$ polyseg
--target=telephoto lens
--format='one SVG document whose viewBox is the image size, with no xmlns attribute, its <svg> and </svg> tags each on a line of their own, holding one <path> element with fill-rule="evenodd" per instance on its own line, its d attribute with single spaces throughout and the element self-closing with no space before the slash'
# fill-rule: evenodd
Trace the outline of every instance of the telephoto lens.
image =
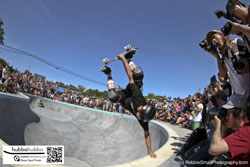
<svg viewBox="0 0 250 167">
<path fill-rule="evenodd" d="M 232 28 L 232 26 L 228 21 L 223 27 L 222 29 L 221 27 L 221 31 L 225 36 L 229 35 L 230 32 Z"/>
</svg>

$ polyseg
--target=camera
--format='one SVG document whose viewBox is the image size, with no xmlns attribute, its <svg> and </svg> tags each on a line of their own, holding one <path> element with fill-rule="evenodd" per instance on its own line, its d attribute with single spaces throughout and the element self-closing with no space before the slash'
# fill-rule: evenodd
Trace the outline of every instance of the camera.
<svg viewBox="0 0 250 167">
<path fill-rule="evenodd" d="M 214 95 L 211 96 L 210 94 L 210 97 L 207 98 L 212 102 L 213 106 L 217 108 L 218 106 L 216 102 L 216 96 Z"/>
<path fill-rule="evenodd" d="M 233 66 L 236 71 L 238 70 L 242 70 L 245 66 L 245 64 L 236 58 L 235 54 L 231 59 L 232 61 Z"/>
<path fill-rule="evenodd" d="M 219 110 L 219 111 L 214 108 L 210 109 L 207 113 L 207 119 L 209 122 L 214 119 L 215 116 L 217 116 L 221 121 L 223 125 L 226 121 L 227 110 L 223 108 Z"/>
<path fill-rule="evenodd" d="M 221 27 L 221 31 L 225 36 L 229 35 L 230 32 L 232 28 L 232 26 L 228 21 L 223 27 L 222 29 Z"/>
<path fill-rule="evenodd" d="M 215 13 L 218 19 L 222 17 L 226 18 L 227 20 L 231 20 L 233 22 L 237 23 L 242 24 L 242 22 L 238 17 L 230 15 L 229 13 L 224 11 L 220 9 L 218 10 L 216 10 Z"/>
<path fill-rule="evenodd" d="M 238 17 L 230 15 L 229 13 L 219 9 L 220 10 L 216 10 L 215 13 L 218 19 L 222 17 L 226 18 L 227 19 L 232 21 L 233 22 L 237 23 L 242 24 L 242 22 Z M 224 28 L 221 28 L 222 33 L 227 36 L 230 32 L 232 28 L 232 25 L 228 22 L 222 27 Z"/>
<path fill-rule="evenodd" d="M 212 51 L 217 51 L 217 47 L 216 43 L 215 43 L 212 41 L 206 42 L 208 41 L 204 40 L 200 43 L 199 42 L 199 46 L 209 52 Z"/>
<path fill-rule="evenodd" d="M 216 86 L 216 81 L 217 83 L 216 76 L 214 74 L 210 79 L 210 83 L 214 89 Z"/>
<path fill-rule="evenodd" d="M 223 18 L 228 18 L 228 13 L 220 9 L 219 9 L 215 11 L 215 13 L 217 17 L 218 18 L 225 17 Z"/>
</svg>

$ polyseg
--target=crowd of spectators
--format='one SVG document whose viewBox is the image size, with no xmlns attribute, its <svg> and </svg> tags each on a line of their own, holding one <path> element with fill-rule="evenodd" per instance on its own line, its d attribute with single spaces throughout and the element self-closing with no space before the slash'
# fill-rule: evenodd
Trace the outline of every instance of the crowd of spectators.
<svg viewBox="0 0 250 167">
<path fill-rule="evenodd" d="M 238 0 L 228 0 L 226 7 L 226 11 L 218 10 L 215 12 L 218 18 L 223 16 L 230 21 L 220 30 L 212 30 L 208 32 L 204 40 L 199 44 L 203 49 L 214 57 L 217 63 L 219 73 L 217 82 L 216 77 L 211 77 L 211 83 L 204 90 L 203 94 L 197 93 L 198 102 L 195 101 L 193 107 L 196 107 L 195 112 L 193 116 L 192 127 L 194 131 L 190 136 L 183 148 L 179 153 L 186 162 L 201 162 L 199 161 L 207 162 L 211 160 L 209 165 L 205 163 L 197 165 L 187 163 L 186 166 L 221 166 L 216 162 L 223 162 L 224 166 L 250 166 L 250 122 L 250 98 L 249 94 L 250 88 L 250 75 L 249 77 L 250 67 L 249 65 L 250 61 L 250 40 L 250 27 L 246 26 L 246 24 L 250 25 L 250 6 L 248 7 L 243 3 Z M 206 134 L 205 138 L 199 138 L 204 131 L 199 129 L 204 129 Z M 233 39 L 230 39 L 230 33 L 239 36 Z M 180 122 L 187 117 L 182 115 L 182 116 L 176 123 Z M 195 138 L 200 140 L 201 141 L 194 140 Z"/>
<path fill-rule="evenodd" d="M 131 113 L 126 110 L 118 103 L 112 103 L 108 98 L 94 97 L 89 97 L 78 91 L 71 90 L 70 88 L 64 88 L 63 92 L 57 91 L 58 85 L 51 81 L 47 81 L 45 77 L 37 74 L 33 75 L 26 73 L 27 74 L 17 71 L 12 73 L 8 70 L 8 66 L 4 66 L 0 64 L 0 92 L 16 93 L 21 92 L 35 95 L 55 100 L 69 103 L 88 107 L 113 112 L 129 114 Z M 155 119 L 163 121 L 170 122 L 173 124 L 177 124 L 191 129 L 192 127 L 193 117 L 195 116 L 196 106 L 199 106 L 203 108 L 201 102 L 200 94 L 195 94 L 192 99 L 191 96 L 184 99 L 176 98 L 172 100 L 166 98 L 161 100 L 151 99 L 147 101 L 154 104 L 157 110 L 156 114 Z M 199 124 L 200 118 L 194 117 Z"/>
<path fill-rule="evenodd" d="M 211 123 L 211 113 L 217 115 L 222 109 L 222 107 L 234 92 L 229 79 L 225 79 L 218 74 L 218 81 L 211 78 L 211 83 L 206 87 L 205 87 L 203 92 L 197 92 L 192 96 L 190 95 L 184 99 L 180 98 L 163 98 L 160 100 L 152 99 L 148 99 L 147 102 L 154 104 L 156 109 L 156 114 L 154 119 L 171 123 L 181 127 L 193 130 L 200 128 L 205 128 L 209 137 L 206 141 L 212 140 L 212 136 L 214 131 L 214 127 Z M 112 103 L 108 98 L 94 97 L 90 97 L 78 91 L 71 90 L 70 88 L 64 88 L 63 91 L 57 91 L 58 85 L 51 81 L 47 81 L 45 77 L 40 75 L 34 74 L 36 75 L 27 74 L 17 71 L 11 73 L 8 68 L 8 66 L 4 66 L 0 64 L 0 91 L 2 92 L 15 93 L 22 92 L 55 100 L 88 107 L 113 112 L 125 114 L 130 114 L 130 112 L 126 110 L 118 103 Z M 209 157 L 208 152 L 208 145 L 206 146 L 207 157 L 195 156 L 205 160 Z M 201 145 L 195 145 L 189 149 L 193 149 Z M 226 119 L 225 114 L 223 119 Z M 185 158 L 184 154 L 182 158 Z"/>
<path fill-rule="evenodd" d="M 79 105 L 92 108 L 99 109 L 112 112 L 116 112 L 129 114 L 129 112 L 124 110 L 119 103 L 113 103 L 107 98 L 96 97 L 91 97 L 84 94 L 79 91 L 73 90 L 69 88 L 60 88 L 64 91 L 57 91 L 58 85 L 54 82 L 46 80 L 45 77 L 38 74 L 33 75 L 24 73 L 17 71 L 11 73 L 8 68 L 8 66 L 4 66 L 0 63 L 0 91 L 8 93 L 17 93 L 19 92 L 31 94 L 38 96 L 44 97 L 58 101 L 66 102 L 72 104 Z"/>
<path fill-rule="evenodd" d="M 112 103 L 108 98 L 94 97 L 89 97 L 78 91 L 71 90 L 70 88 L 64 88 L 62 93 L 55 90 L 59 86 L 51 81 L 47 81 L 45 77 L 37 74 L 34 75 L 22 73 L 18 71 L 12 73 L 8 70 L 8 66 L 4 66 L 0 64 L 0 91 L 3 92 L 16 93 L 20 92 L 27 93 L 55 100 L 69 103 L 88 107 L 113 112 L 129 114 L 131 113 L 127 111 L 118 103 Z M 228 82 L 219 84 L 219 82 L 216 82 L 217 86 L 210 85 L 205 88 L 203 95 L 199 92 L 195 93 L 193 96 L 189 95 L 188 97 L 183 99 L 179 98 L 175 98 L 171 99 L 165 98 L 160 100 L 152 99 L 146 101 L 155 105 L 156 111 L 155 119 L 167 122 L 178 125 L 194 130 L 200 126 L 202 118 L 202 112 L 205 107 L 214 105 L 211 102 L 205 105 L 206 101 L 212 102 L 211 97 L 211 96 L 215 95 L 217 90 L 223 90 L 223 86 L 228 94 L 223 96 L 230 97 L 230 85 Z M 203 113 L 203 118 L 206 117 Z"/>
</svg>

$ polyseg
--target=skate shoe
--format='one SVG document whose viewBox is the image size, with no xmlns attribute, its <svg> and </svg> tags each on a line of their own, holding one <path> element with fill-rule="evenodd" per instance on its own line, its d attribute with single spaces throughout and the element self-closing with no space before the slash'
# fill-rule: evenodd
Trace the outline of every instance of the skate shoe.
<svg viewBox="0 0 250 167">
<path fill-rule="evenodd" d="M 111 69 L 107 66 L 105 65 L 99 70 L 105 73 L 107 75 L 111 73 Z"/>
<path fill-rule="evenodd" d="M 134 48 L 132 48 L 129 50 L 125 53 L 124 52 L 124 56 L 126 59 L 130 59 L 134 57 L 132 56 L 136 53 L 136 49 Z"/>
</svg>

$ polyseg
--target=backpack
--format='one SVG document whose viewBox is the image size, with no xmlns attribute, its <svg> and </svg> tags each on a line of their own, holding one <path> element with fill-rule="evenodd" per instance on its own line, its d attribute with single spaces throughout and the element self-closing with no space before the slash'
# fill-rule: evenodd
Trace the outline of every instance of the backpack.
<svg viewBox="0 0 250 167">
<path fill-rule="evenodd" d="M 241 56 L 242 56 L 248 59 L 249 67 L 249 74 L 250 72 L 250 55 L 249 51 L 244 42 L 244 41 L 243 41 L 239 39 L 238 38 L 237 43 L 238 48 L 240 55 Z M 250 109 L 250 96 L 249 94 L 247 101 L 247 111 L 249 111 Z M 248 44 L 250 47 L 250 42 L 248 38 L 245 35 L 244 38 L 245 40 Z M 250 119 L 250 112 L 247 112 L 247 117 L 249 121 Z"/>
<path fill-rule="evenodd" d="M 196 129 L 191 133 L 191 134 L 180 151 L 176 154 L 179 155 L 182 157 L 184 157 L 186 152 L 193 146 L 198 143 L 202 141 L 207 138 L 207 136 L 206 129 L 204 127 L 200 127 Z"/>
</svg>

